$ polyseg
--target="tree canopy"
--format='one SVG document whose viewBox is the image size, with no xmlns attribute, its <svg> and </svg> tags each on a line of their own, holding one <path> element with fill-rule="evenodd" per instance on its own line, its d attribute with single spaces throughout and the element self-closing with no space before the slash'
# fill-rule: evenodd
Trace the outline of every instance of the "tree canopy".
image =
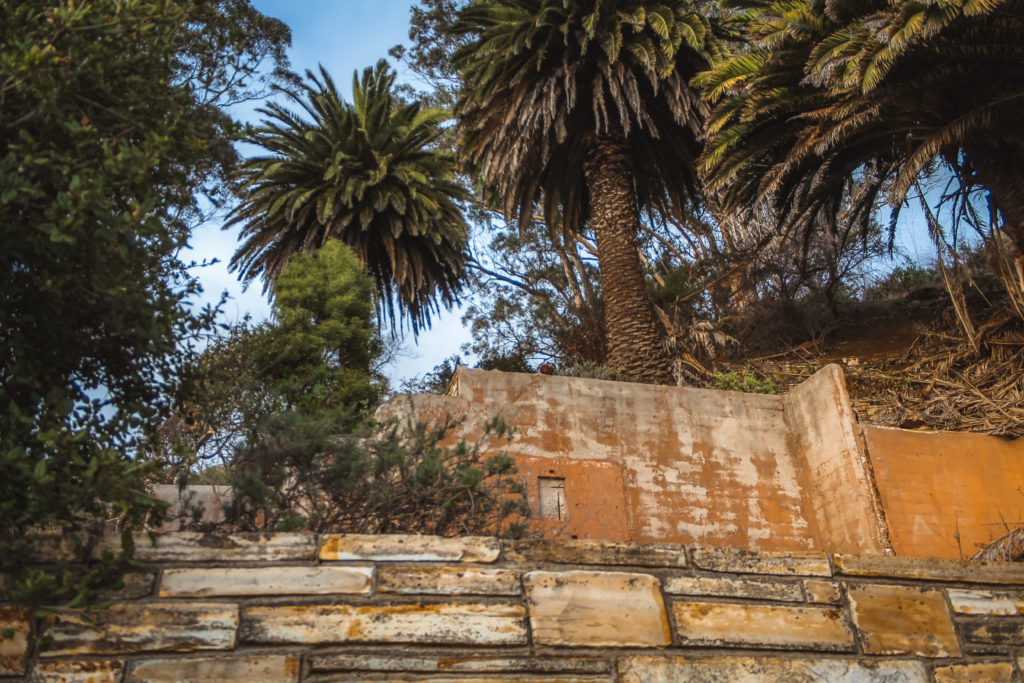
<svg viewBox="0 0 1024 683">
<path fill-rule="evenodd" d="M 20 556 L 12 548 L 26 528 L 50 525 L 73 529 L 88 519 L 101 519 L 113 509 L 127 514 L 126 529 L 156 509 L 143 494 L 144 466 L 132 460 L 135 448 L 170 409 L 170 394 L 190 340 L 211 323 L 212 311 L 191 311 L 188 298 L 199 288 L 178 256 L 205 201 L 219 202 L 235 154 L 231 145 L 240 128 L 220 107 L 259 91 L 260 70 L 286 72 L 287 27 L 254 11 L 246 0 L 171 2 L 152 0 L 86 0 L 74 3 L 37 0 L 0 4 L 0 285 L 0 520 L 1 570 Z"/>
<path fill-rule="evenodd" d="M 353 103 L 344 103 L 329 75 L 322 69 L 319 77 L 310 73 L 299 94 L 288 98 L 309 117 L 305 119 L 276 102 L 259 111 L 268 117 L 250 139 L 270 153 L 247 160 L 239 172 L 239 189 L 243 197 L 226 227 L 241 225 L 242 243 L 231 262 L 247 282 L 261 276 L 268 290 L 294 254 L 318 249 L 331 239 L 339 239 L 353 249 L 375 281 L 379 306 L 394 325 L 396 312 L 409 317 L 414 333 L 429 323 L 431 314 L 456 302 L 460 290 L 468 230 L 458 204 L 467 194 L 455 179 L 453 155 L 436 147 L 448 114 L 444 110 L 400 102 L 393 90 L 395 76 L 383 61 L 353 78 Z"/>
</svg>

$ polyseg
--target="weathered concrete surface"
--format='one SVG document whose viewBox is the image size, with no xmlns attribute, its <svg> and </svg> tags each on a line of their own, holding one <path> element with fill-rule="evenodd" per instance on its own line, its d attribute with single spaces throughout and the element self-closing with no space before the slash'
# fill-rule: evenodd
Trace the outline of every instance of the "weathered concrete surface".
<svg viewBox="0 0 1024 683">
<path fill-rule="evenodd" d="M 886 655 L 915 654 L 925 657 L 943 657 L 960 656 L 961 651 L 944 595 L 941 591 L 900 586 L 862 584 L 848 587 L 848 592 L 854 623 L 860 632 L 865 652 Z"/>
<path fill-rule="evenodd" d="M 696 566 L 710 571 L 725 572 L 782 575 L 831 576 L 832 570 L 827 553 L 811 552 L 763 552 L 759 553 L 743 550 L 716 548 L 698 548 L 693 551 L 693 561 Z"/>
<path fill-rule="evenodd" d="M 395 562 L 438 561 L 494 562 L 499 557 L 501 546 L 497 538 L 487 537 L 444 538 L 432 536 L 402 535 L 334 534 L 326 537 L 321 546 L 319 556 L 323 561 L 391 561 Z"/>
<path fill-rule="evenodd" d="M 765 657 L 662 657 L 640 656 L 619 660 L 620 683 L 676 683 L 682 681 L 693 683 L 808 683 L 820 681 L 832 683 L 867 683 L 873 681 L 884 681 L 888 683 L 917 683 L 928 680 L 927 671 L 921 663 L 913 661 L 859 662 L 855 660 L 827 659 L 813 656 L 784 659 Z"/>
<path fill-rule="evenodd" d="M 803 591 L 799 583 L 749 578 L 689 577 L 671 577 L 664 580 L 663 588 L 664 592 L 670 594 L 740 598 L 780 601 L 803 601 Z"/>
<path fill-rule="evenodd" d="M 533 639 L 537 644 L 557 646 L 620 647 L 654 647 L 668 645 L 671 641 L 671 633 L 657 579 L 651 575 L 616 572 L 573 571 L 557 572 L 535 571 L 524 576 Z"/>
<path fill-rule="evenodd" d="M 339 567 L 333 566 L 307 567 L 273 566 L 260 568 L 219 568 L 169 569 L 164 572 L 159 593 L 160 597 L 194 597 L 311 594 L 368 594 L 372 589 L 373 567 Z"/>
<path fill-rule="evenodd" d="M 834 552 L 883 553 L 890 547 L 883 514 L 870 465 L 851 405 L 842 371 L 837 364 L 827 366 L 801 384 L 793 388 L 783 399 L 791 446 L 802 480 L 807 514 L 813 525 L 816 542 L 813 549 Z"/>
<path fill-rule="evenodd" d="M 518 430 L 507 452 L 523 460 L 532 477 L 538 460 L 611 464 L 620 468 L 624 493 L 620 493 L 616 477 L 589 485 L 566 466 L 566 485 L 573 526 L 557 527 L 559 537 L 595 537 L 594 527 L 585 521 L 607 515 L 605 505 L 625 499 L 628 540 L 673 542 L 760 549 L 795 550 L 814 548 L 814 537 L 804 511 L 804 499 L 798 469 L 791 453 L 781 397 L 551 376 L 459 369 L 451 390 L 462 401 L 463 433 L 475 439 L 478 424 L 498 413 Z M 623 539 L 620 522 L 603 538 Z M 593 466 L 580 472 L 598 472 Z"/>
<path fill-rule="evenodd" d="M 977 549 L 1005 533 L 1004 521 L 1013 524 L 1024 521 L 1024 438 L 1013 441 L 987 435 L 951 432 L 921 432 L 866 426 L 864 431 L 896 554 L 917 557 L 933 556 L 957 559 L 973 555 Z"/>
<path fill-rule="evenodd" d="M 46 657 L 91 654 L 113 654 L 157 650 L 184 652 L 211 649 L 229 649 L 234 647 L 239 618 L 238 605 L 217 603 L 136 604 L 123 603 L 98 612 L 89 613 L 88 617 L 99 622 L 98 627 L 86 622 L 80 613 L 61 610 L 47 618 L 44 634 L 52 639 L 52 645 L 41 654 Z"/>
<path fill-rule="evenodd" d="M 278 654 L 264 654 L 241 657 L 235 656 L 217 658 L 207 657 L 193 657 L 181 659 L 155 659 L 141 661 L 134 665 L 126 679 L 126 683 L 178 683 L 184 681 L 199 683 L 203 682 L 250 683 L 257 681 L 261 683 L 296 683 L 300 678 L 300 661 L 298 657 Z"/>
<path fill-rule="evenodd" d="M 854 649 L 853 635 L 843 619 L 841 610 L 833 607 L 733 604 L 705 602 L 675 602 L 673 608 L 680 643 L 686 645 L 719 645 L 826 651 L 850 651 Z"/>
<path fill-rule="evenodd" d="M 246 640 L 269 644 L 371 642 L 482 645 L 520 645 L 526 642 L 525 610 L 521 605 L 509 603 L 473 604 L 460 603 L 456 604 L 412 604 L 361 606 L 341 605 L 290 605 L 249 607 L 243 609 L 243 634 Z"/>
</svg>

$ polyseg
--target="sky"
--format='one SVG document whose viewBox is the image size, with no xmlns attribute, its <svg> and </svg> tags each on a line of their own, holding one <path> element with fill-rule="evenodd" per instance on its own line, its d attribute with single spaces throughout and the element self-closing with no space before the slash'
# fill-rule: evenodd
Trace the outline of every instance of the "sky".
<svg viewBox="0 0 1024 683">
<path fill-rule="evenodd" d="M 301 74 L 308 69 L 314 71 L 322 64 L 332 76 L 346 99 L 350 99 L 352 74 L 387 57 L 388 49 L 397 44 L 408 42 L 409 0 L 252 0 L 253 6 L 264 14 L 281 20 L 292 29 L 292 44 L 289 53 L 292 69 Z M 191 242 L 192 250 L 186 257 L 198 261 L 217 259 L 219 263 L 195 270 L 204 288 L 206 301 L 216 301 L 224 290 L 231 297 L 224 309 L 226 322 L 238 322 L 248 315 L 257 321 L 266 318 L 271 310 L 256 281 L 245 292 L 234 274 L 227 272 L 227 265 L 237 246 L 237 229 L 223 231 L 220 222 L 212 222 L 197 230 Z M 405 335 L 399 357 L 384 370 L 394 388 L 400 387 L 402 381 L 424 374 L 446 358 L 459 352 L 461 345 L 470 340 L 470 333 L 461 326 L 459 310 L 435 318 L 432 328 L 413 340 L 411 333 Z M 412 78 L 402 66 L 389 59 L 400 80 Z M 252 123 L 258 123 L 258 115 L 253 114 Z"/>
</svg>

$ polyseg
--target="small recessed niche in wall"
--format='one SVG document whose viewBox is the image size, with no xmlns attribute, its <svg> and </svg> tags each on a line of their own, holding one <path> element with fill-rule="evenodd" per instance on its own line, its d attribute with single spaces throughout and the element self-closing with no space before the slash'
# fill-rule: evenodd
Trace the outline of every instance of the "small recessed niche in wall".
<svg viewBox="0 0 1024 683">
<path fill-rule="evenodd" d="M 565 479 L 560 477 L 538 477 L 539 505 L 539 517 L 542 519 L 567 520 L 568 507 L 565 496 Z"/>
</svg>

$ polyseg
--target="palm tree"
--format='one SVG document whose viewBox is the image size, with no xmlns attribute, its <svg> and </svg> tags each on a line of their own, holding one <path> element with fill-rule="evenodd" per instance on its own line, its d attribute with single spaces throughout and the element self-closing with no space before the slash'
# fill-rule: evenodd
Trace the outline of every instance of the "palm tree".
<svg viewBox="0 0 1024 683">
<path fill-rule="evenodd" d="M 244 201 L 232 212 L 226 227 L 241 224 L 242 243 L 230 263 L 247 283 L 261 276 L 266 293 L 294 254 L 315 251 L 332 239 L 341 240 L 354 251 L 375 282 L 379 304 L 394 328 L 396 310 L 410 320 L 414 333 L 430 322 L 430 314 L 459 300 L 468 230 L 457 203 L 468 195 L 455 179 L 453 155 L 438 148 L 447 112 L 400 102 L 393 93 L 394 74 L 383 61 L 353 78 L 353 104 L 344 102 L 323 67 L 319 78 L 308 72 L 300 94 L 289 94 L 291 103 L 300 107 L 306 118 L 274 103 L 259 111 L 269 117 L 250 139 L 270 153 L 246 161 L 238 176 Z"/>
<path fill-rule="evenodd" d="M 738 10 L 750 46 L 697 78 L 717 103 L 709 121 L 709 139 L 702 162 L 712 188 L 722 190 L 728 208 L 736 209 L 766 200 L 774 204 L 782 228 L 811 231 L 846 217 L 867 226 L 878 203 L 885 198 L 894 209 L 893 222 L 912 187 L 941 165 L 953 173 L 961 208 L 974 187 L 986 188 L 1003 218 L 1002 229 L 1016 250 L 1018 277 L 1024 285 L 1024 124 L 1024 0 L 954 0 L 936 3 L 913 0 L 728 0 L 731 7 Z"/>
<path fill-rule="evenodd" d="M 641 209 L 681 217 L 697 198 L 695 164 L 706 106 L 687 81 L 717 57 L 719 48 L 708 20 L 682 0 L 666 0 L 656 3 L 633 0 L 475 0 L 460 12 L 455 31 L 471 41 L 454 56 L 464 81 L 457 109 L 461 127 L 460 152 L 465 162 L 502 204 L 507 218 L 527 226 L 538 202 L 548 227 L 580 232 L 589 222 L 595 231 L 604 298 L 608 346 L 608 364 L 646 382 L 670 381 L 671 365 L 660 341 L 662 334 L 648 295 L 637 240 Z"/>
</svg>

